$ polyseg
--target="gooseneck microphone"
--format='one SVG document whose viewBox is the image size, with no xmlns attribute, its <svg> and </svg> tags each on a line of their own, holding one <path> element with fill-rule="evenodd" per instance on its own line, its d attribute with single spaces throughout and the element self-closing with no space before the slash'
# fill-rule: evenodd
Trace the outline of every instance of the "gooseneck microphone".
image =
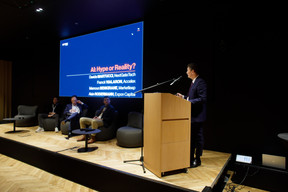
<svg viewBox="0 0 288 192">
<path fill-rule="evenodd" d="M 175 80 L 171 83 L 169 84 L 172 85 L 176 82 L 180 80 L 182 77 L 181 75 L 180 77 L 176 78 L 178 79 L 173 79 Z"/>
</svg>

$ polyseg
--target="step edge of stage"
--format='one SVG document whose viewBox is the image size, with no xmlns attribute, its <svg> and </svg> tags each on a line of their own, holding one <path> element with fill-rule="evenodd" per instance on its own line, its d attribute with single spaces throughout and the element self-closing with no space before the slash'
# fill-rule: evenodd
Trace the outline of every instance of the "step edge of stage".
<svg viewBox="0 0 288 192">
<path fill-rule="evenodd" d="M 39 156 L 37 157 L 30 156 L 28 159 L 25 155 L 21 157 L 18 152 L 23 148 L 37 152 L 46 154 L 49 154 L 55 158 L 58 156 L 64 158 L 69 159 L 76 162 L 80 162 L 87 165 L 100 169 L 105 172 L 109 172 L 110 174 L 117 175 L 122 175 L 120 177 L 124 177 L 132 179 L 137 182 L 137 187 L 137 191 L 145 191 L 149 187 L 142 184 L 143 188 L 141 189 L 138 181 L 145 181 L 145 183 L 157 188 L 163 189 L 170 191 L 185 191 L 198 192 L 196 191 L 179 186 L 169 183 L 159 181 L 148 178 L 130 173 L 94 163 L 73 157 L 69 156 L 56 152 L 51 151 L 31 145 L 17 141 L 5 138 L 0 136 L 0 153 L 28 164 L 48 172 L 85 186 L 95 190 L 102 190 L 106 187 L 103 183 L 102 187 L 95 187 L 95 185 L 89 185 L 82 181 L 71 179 L 72 175 L 70 177 L 62 176 L 66 174 L 60 174 L 56 172 L 58 171 L 53 171 L 53 168 L 49 170 L 53 165 L 48 166 L 45 163 L 45 161 L 40 163 L 34 159 L 39 159 Z M 17 145 L 16 149 L 9 151 L 9 149 L 13 149 L 12 147 L 6 147 L 10 144 Z M 129 190 L 128 191 L 132 190 L 136 188 L 130 188 L 133 186 L 129 186 Z M 109 187 L 111 188 L 112 183 L 109 183 Z M 119 186 L 116 188 L 121 191 Z M 85 175 L 81 175 L 78 177 L 82 177 Z M 121 187 L 124 187 L 123 182 Z M 128 188 L 126 186 L 125 190 Z M 24 153 L 26 152 L 21 151 Z"/>
</svg>

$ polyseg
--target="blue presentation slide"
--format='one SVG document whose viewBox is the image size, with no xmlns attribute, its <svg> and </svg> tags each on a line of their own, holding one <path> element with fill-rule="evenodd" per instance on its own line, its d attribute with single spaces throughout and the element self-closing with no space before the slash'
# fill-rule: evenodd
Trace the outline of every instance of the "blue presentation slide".
<svg viewBox="0 0 288 192">
<path fill-rule="evenodd" d="M 93 33 L 62 40 L 60 42 L 60 59 L 59 94 L 61 96 L 69 96 L 76 95 L 79 97 L 103 97 L 105 96 L 123 98 L 142 98 L 141 92 L 135 94 L 135 92 L 142 89 L 143 79 L 143 21 L 131 24 L 122 26 Z"/>
</svg>

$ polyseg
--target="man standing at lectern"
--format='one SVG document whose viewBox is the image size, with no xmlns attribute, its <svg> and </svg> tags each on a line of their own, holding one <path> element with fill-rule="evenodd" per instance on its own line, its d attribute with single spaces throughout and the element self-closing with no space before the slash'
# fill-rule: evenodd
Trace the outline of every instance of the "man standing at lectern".
<svg viewBox="0 0 288 192">
<path fill-rule="evenodd" d="M 205 80 L 199 76 L 199 66 L 195 63 L 189 63 L 187 66 L 187 70 L 186 75 L 192 80 L 191 85 L 187 94 L 187 96 L 177 93 L 177 97 L 178 96 L 191 102 L 191 136 L 190 167 L 197 167 L 201 165 L 201 161 L 200 157 L 202 156 L 203 150 L 204 140 L 203 133 L 203 129 L 202 125 L 206 119 L 206 113 L 207 91 L 207 86 Z"/>
</svg>

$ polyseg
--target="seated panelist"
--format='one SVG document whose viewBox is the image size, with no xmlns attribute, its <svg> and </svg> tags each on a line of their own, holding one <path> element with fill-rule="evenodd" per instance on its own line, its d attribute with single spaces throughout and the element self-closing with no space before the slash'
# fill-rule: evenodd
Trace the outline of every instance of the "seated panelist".
<svg viewBox="0 0 288 192">
<path fill-rule="evenodd" d="M 95 112 L 95 116 L 93 118 L 85 117 L 81 117 L 79 121 L 80 121 L 80 128 L 83 129 L 87 127 L 85 126 L 90 126 L 91 124 L 92 129 L 96 129 L 101 126 L 109 127 L 112 124 L 114 112 L 115 112 L 115 108 L 110 104 L 110 98 L 107 96 L 105 96 L 103 100 L 103 104 L 105 104 L 100 107 L 100 109 Z M 91 138 L 88 142 L 88 143 L 92 143 L 96 141 L 95 136 L 97 135 L 95 134 L 91 134 Z M 84 141 L 86 136 L 85 135 L 82 135 L 82 137 L 76 141 Z"/>
<path fill-rule="evenodd" d="M 76 95 L 73 95 L 71 98 L 71 104 L 67 104 L 64 110 L 64 114 L 63 112 L 65 118 L 62 122 L 62 124 L 64 124 L 68 121 L 70 121 L 70 126 L 73 128 L 78 128 L 79 126 L 79 119 L 82 115 L 83 113 L 83 109 L 87 109 L 88 107 L 87 105 L 82 102 L 83 101 L 78 100 Z"/>
</svg>

